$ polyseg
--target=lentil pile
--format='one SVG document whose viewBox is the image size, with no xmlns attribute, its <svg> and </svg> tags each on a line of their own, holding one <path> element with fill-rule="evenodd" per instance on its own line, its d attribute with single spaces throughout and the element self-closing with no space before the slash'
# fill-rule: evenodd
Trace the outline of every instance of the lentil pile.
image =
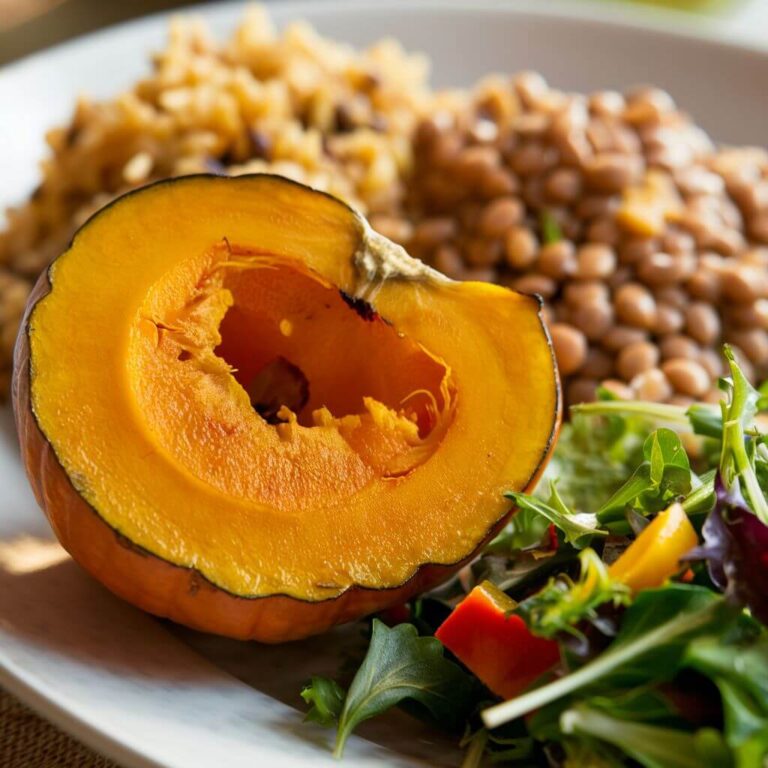
<svg viewBox="0 0 768 768">
<path fill-rule="evenodd" d="M 542 295 L 568 402 L 590 400 L 599 382 L 619 396 L 680 403 L 719 398 L 715 380 L 723 373 L 719 346 L 728 340 L 753 380 L 768 376 L 768 153 L 763 149 L 716 147 L 664 91 L 650 87 L 585 95 L 560 92 L 535 73 L 487 77 L 468 90 L 435 92 L 428 89 L 428 61 L 386 40 L 362 52 L 323 38 L 302 23 L 277 34 L 263 8 L 253 8 L 230 40 L 218 46 L 199 21 L 175 21 L 167 49 L 155 57 L 152 75 L 110 102 L 79 101 L 70 124 L 48 133 L 51 156 L 44 162 L 42 182 L 27 203 L 8 212 L 8 225 L 0 235 L 0 391 L 7 392 L 13 343 L 31 283 L 87 216 L 124 191 L 159 178 L 199 171 L 234 174 L 257 171 L 277 172 L 339 195 L 366 213 L 374 227 L 453 278 L 496 282 Z"/>
</svg>

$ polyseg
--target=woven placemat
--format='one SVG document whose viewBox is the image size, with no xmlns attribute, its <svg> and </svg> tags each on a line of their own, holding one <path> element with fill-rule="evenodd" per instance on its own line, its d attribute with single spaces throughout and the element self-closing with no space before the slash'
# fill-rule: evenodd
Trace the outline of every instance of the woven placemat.
<svg viewBox="0 0 768 768">
<path fill-rule="evenodd" d="M 88 749 L 37 715 L 5 691 L 0 690 L 0 768 L 120 768 L 116 764 Z"/>
</svg>

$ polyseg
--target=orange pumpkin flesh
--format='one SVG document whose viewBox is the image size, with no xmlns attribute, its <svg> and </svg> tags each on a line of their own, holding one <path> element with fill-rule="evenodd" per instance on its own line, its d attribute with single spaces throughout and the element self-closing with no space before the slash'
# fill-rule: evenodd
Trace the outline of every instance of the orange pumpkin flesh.
<svg viewBox="0 0 768 768">
<path fill-rule="evenodd" d="M 528 487 L 542 469 L 552 446 L 560 415 L 557 375 L 537 301 L 496 286 L 449 281 L 373 232 L 358 215 L 339 201 L 275 176 L 224 178 L 199 176 L 157 184 L 121 198 L 89 221 L 40 282 L 30 301 L 17 348 L 13 397 L 27 473 L 59 539 L 78 562 L 116 593 L 146 610 L 205 631 L 272 642 L 301 637 L 397 603 L 447 577 L 496 531 L 510 511 L 501 491 Z"/>
</svg>

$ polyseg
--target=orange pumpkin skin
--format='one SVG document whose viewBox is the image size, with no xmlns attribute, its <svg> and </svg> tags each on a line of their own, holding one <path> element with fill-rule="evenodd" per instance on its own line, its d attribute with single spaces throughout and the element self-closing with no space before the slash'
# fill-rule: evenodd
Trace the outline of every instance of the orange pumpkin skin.
<svg viewBox="0 0 768 768">
<path fill-rule="evenodd" d="M 373 588 L 351 585 L 337 596 L 322 600 L 304 599 L 280 593 L 254 597 L 235 594 L 214 584 L 196 569 L 169 562 L 122 536 L 78 492 L 39 425 L 32 406 L 31 389 L 29 318 L 37 304 L 51 291 L 49 273 L 45 271 L 40 277 L 27 305 L 14 356 L 13 403 L 22 456 L 34 493 L 60 542 L 78 564 L 115 594 L 145 611 L 201 631 L 210 632 L 238 639 L 275 643 L 301 638 L 324 632 L 331 627 L 401 603 L 443 581 L 474 558 L 478 550 L 502 528 L 508 518 L 507 514 L 490 527 L 481 541 L 466 557 L 449 564 L 423 563 L 408 580 L 394 587 Z M 540 461 L 526 488 L 533 486 L 543 471 L 554 447 L 561 417 L 559 380 L 555 370 L 556 404 L 549 441 L 542 448 Z"/>
</svg>

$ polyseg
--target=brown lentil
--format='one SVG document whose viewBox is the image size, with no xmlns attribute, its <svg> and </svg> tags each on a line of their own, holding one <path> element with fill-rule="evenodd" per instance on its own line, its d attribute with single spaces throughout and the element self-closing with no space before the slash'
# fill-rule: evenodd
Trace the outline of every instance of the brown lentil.
<svg viewBox="0 0 768 768">
<path fill-rule="evenodd" d="M 678 393 L 692 397 L 699 397 L 705 394 L 711 383 L 709 374 L 702 365 L 694 360 L 686 358 L 673 358 L 662 363 L 661 369 L 669 382 Z"/>
<path fill-rule="evenodd" d="M 645 341 L 632 344 L 624 348 L 619 352 L 616 363 L 616 370 L 624 380 L 630 381 L 639 374 L 656 367 L 659 361 L 660 354 L 658 349 L 653 343 Z"/>
<path fill-rule="evenodd" d="M 614 361 L 612 356 L 598 348 L 593 347 L 588 350 L 584 362 L 579 370 L 579 374 L 589 378 L 601 381 L 611 376 L 614 371 Z"/>
<path fill-rule="evenodd" d="M 509 285 L 514 289 L 523 293 L 530 294 L 537 294 L 546 299 L 551 298 L 555 293 L 557 289 L 557 285 L 555 281 L 545 275 L 534 273 L 530 273 L 520 277 L 512 279 Z"/>
<path fill-rule="evenodd" d="M 630 386 L 637 398 L 643 400 L 647 400 L 655 402 L 666 402 L 673 393 L 672 387 L 663 371 L 657 368 L 651 368 L 651 369 L 641 372 L 630 381 Z"/>
<path fill-rule="evenodd" d="M 566 402 L 570 405 L 576 404 L 582 402 L 590 402 L 595 400 L 598 383 L 597 379 L 585 378 L 572 378 L 569 382 L 566 389 Z"/>
<path fill-rule="evenodd" d="M 741 349 L 753 365 L 759 368 L 765 368 L 768 363 L 768 334 L 765 330 L 758 328 L 739 330 L 731 331 L 728 336 L 728 341 L 737 346 Z"/>
<path fill-rule="evenodd" d="M 656 317 L 652 330 L 655 335 L 662 337 L 671 334 L 677 333 L 683 328 L 684 322 L 684 317 L 682 312 L 677 308 L 668 304 L 662 303 L 658 303 Z"/>
<path fill-rule="evenodd" d="M 719 315 L 711 305 L 698 301 L 690 304 L 685 310 L 685 332 L 696 341 L 705 346 L 712 346 L 719 340 L 721 329 Z"/>
<path fill-rule="evenodd" d="M 491 238 L 502 236 L 513 227 L 521 222 L 524 216 L 524 207 L 521 201 L 514 197 L 500 197 L 488 204 L 481 214 L 478 224 L 478 230 L 483 236 Z"/>
<path fill-rule="evenodd" d="M 615 354 L 625 347 L 631 344 L 646 341 L 649 335 L 644 330 L 627 326 L 618 325 L 613 327 L 606 333 L 601 342 L 603 348 Z"/>
<path fill-rule="evenodd" d="M 579 279 L 592 280 L 606 279 L 616 267 L 616 258 L 614 250 L 610 246 L 600 243 L 592 243 L 581 247 L 578 251 L 576 275 Z"/>
<path fill-rule="evenodd" d="M 615 305 L 618 318 L 629 325 L 644 329 L 649 329 L 653 327 L 656 317 L 656 302 L 650 291 L 639 283 L 628 283 L 616 289 L 615 298 Z"/>
<path fill-rule="evenodd" d="M 566 376 L 576 372 L 585 363 L 587 352 L 587 340 L 583 333 L 571 326 L 563 323 L 555 323 L 549 328 L 559 368 L 562 374 Z"/>
<path fill-rule="evenodd" d="M 505 249 L 506 261 L 511 268 L 519 270 L 524 270 L 533 265 L 536 260 L 538 245 L 537 239 L 534 233 L 530 230 L 524 227 L 514 227 L 507 233 L 505 241 Z"/>
<path fill-rule="evenodd" d="M 612 305 L 603 301 L 598 301 L 591 303 L 584 303 L 570 310 L 570 316 L 572 323 L 580 329 L 590 341 L 597 341 L 604 337 L 613 324 L 614 314 Z"/>
<path fill-rule="evenodd" d="M 660 353 L 663 360 L 678 358 L 696 359 L 700 353 L 700 348 L 697 343 L 690 338 L 681 334 L 675 334 L 664 337 L 659 344 Z"/>
<path fill-rule="evenodd" d="M 575 257 L 575 249 L 572 243 L 566 240 L 562 240 L 542 246 L 539 252 L 537 265 L 540 272 L 556 280 L 562 280 L 574 274 L 577 268 L 577 263 Z"/>
</svg>

